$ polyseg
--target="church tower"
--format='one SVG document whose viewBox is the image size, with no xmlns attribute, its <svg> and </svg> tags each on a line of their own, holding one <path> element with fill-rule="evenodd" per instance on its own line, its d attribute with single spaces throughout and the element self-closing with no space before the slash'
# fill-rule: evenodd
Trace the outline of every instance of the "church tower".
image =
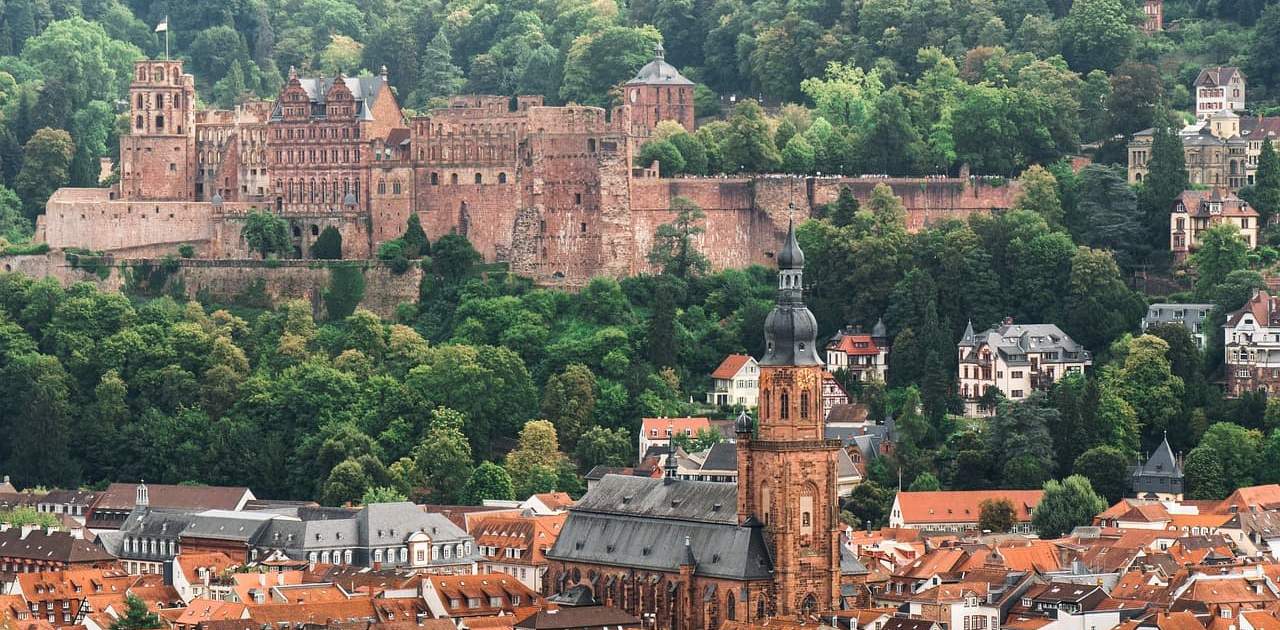
<svg viewBox="0 0 1280 630">
<path fill-rule="evenodd" d="M 749 418 L 740 418 L 735 429 L 738 435 L 738 515 L 740 523 L 763 523 L 773 554 L 776 616 L 787 617 L 800 613 L 828 611 L 838 607 L 840 551 L 836 488 L 836 464 L 840 441 L 825 439 L 822 409 L 823 362 L 818 354 L 816 319 L 803 302 L 803 254 L 796 239 L 794 225 L 789 225 L 786 243 L 778 255 L 779 277 L 776 305 L 765 321 L 766 353 L 760 362 L 758 427 L 752 427 Z"/>
</svg>

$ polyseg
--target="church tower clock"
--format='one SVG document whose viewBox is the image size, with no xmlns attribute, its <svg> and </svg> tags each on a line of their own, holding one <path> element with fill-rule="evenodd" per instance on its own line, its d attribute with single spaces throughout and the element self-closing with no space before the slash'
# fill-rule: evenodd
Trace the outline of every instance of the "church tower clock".
<svg viewBox="0 0 1280 630">
<path fill-rule="evenodd" d="M 736 427 L 738 442 L 738 522 L 763 524 L 774 558 L 775 615 L 783 617 L 839 608 L 839 526 L 836 490 L 836 464 L 840 441 L 825 439 L 822 411 L 823 365 L 816 342 L 817 320 L 803 303 L 803 254 L 796 239 L 794 225 L 789 225 L 785 244 L 777 257 L 779 282 L 775 307 L 765 321 L 766 352 L 760 363 L 758 425 L 753 427 L 749 417 L 741 416 Z"/>
</svg>

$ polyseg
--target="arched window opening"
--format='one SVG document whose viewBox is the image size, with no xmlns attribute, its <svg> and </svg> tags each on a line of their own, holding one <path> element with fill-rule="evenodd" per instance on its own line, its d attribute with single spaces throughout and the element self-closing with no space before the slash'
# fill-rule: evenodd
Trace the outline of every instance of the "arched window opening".
<svg viewBox="0 0 1280 630">
<path fill-rule="evenodd" d="M 789 394 L 785 391 L 780 394 L 780 415 L 781 419 L 785 420 L 789 419 Z"/>
<path fill-rule="evenodd" d="M 809 419 L 809 393 L 803 390 L 800 394 L 800 419 Z"/>
</svg>

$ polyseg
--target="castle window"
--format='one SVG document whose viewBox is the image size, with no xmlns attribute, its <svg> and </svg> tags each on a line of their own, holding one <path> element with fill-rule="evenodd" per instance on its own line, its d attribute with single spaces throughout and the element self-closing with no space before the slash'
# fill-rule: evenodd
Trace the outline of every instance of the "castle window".
<svg viewBox="0 0 1280 630">
<path fill-rule="evenodd" d="M 155 94 L 156 109 L 164 109 L 164 94 Z"/>
<path fill-rule="evenodd" d="M 144 128 L 144 119 L 142 115 L 138 115 L 136 119 L 136 128 L 140 130 Z"/>
<path fill-rule="evenodd" d="M 163 131 L 165 126 L 164 115 L 156 115 L 156 127 L 157 131 Z"/>
<path fill-rule="evenodd" d="M 770 393 L 769 389 L 764 389 L 760 394 L 760 398 L 762 406 L 761 413 L 762 418 L 768 418 L 770 413 L 770 408 L 771 404 Z"/>
<path fill-rule="evenodd" d="M 438 185 L 439 181 L 438 173 L 432 172 L 430 175 L 430 181 L 431 185 Z"/>
<path fill-rule="evenodd" d="M 474 180 L 475 184 L 482 184 L 483 182 L 483 177 L 481 173 L 475 173 Z"/>
<path fill-rule="evenodd" d="M 505 172 L 500 172 L 498 176 L 498 183 L 502 184 L 506 184 L 507 182 L 507 176 Z"/>
<path fill-rule="evenodd" d="M 800 394 L 800 419 L 806 419 L 809 417 L 809 393 L 803 390 Z"/>
<path fill-rule="evenodd" d="M 386 194 L 386 185 L 385 180 L 379 180 L 378 184 L 377 189 L 378 194 Z"/>
<path fill-rule="evenodd" d="M 457 173 L 453 173 L 452 175 L 451 173 L 450 183 L 455 185 L 458 184 L 458 175 Z"/>
<path fill-rule="evenodd" d="M 580 224 L 580 233 L 584 233 L 584 235 L 587 231 L 587 223 L 583 222 L 581 223 Z"/>
<path fill-rule="evenodd" d="M 582 194 L 580 193 L 575 193 L 574 196 L 574 202 L 577 206 L 582 204 Z"/>
<path fill-rule="evenodd" d="M 402 191 L 401 184 L 398 180 L 393 181 L 392 190 L 394 195 L 400 195 Z"/>
<path fill-rule="evenodd" d="M 136 97 L 136 107 L 139 109 L 143 108 L 143 96 L 140 92 Z"/>
<path fill-rule="evenodd" d="M 789 419 L 789 394 L 785 391 L 780 394 L 780 418 L 784 420 Z"/>
</svg>

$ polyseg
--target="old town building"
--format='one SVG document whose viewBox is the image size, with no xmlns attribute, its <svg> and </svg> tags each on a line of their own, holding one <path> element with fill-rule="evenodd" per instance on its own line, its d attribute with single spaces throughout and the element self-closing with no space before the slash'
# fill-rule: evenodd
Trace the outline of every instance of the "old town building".
<svg viewBox="0 0 1280 630">
<path fill-rule="evenodd" d="M 1177 260 L 1184 260 L 1199 247 L 1203 233 L 1216 225 L 1227 224 L 1236 227 L 1240 237 L 1250 249 L 1258 248 L 1258 234 L 1261 227 L 1259 214 L 1247 203 L 1231 192 L 1216 187 L 1211 190 L 1187 190 L 1182 192 L 1175 201 L 1170 216 L 1170 248 Z"/>
<path fill-rule="evenodd" d="M 100 547 L 83 539 L 83 530 L 72 531 L 61 531 L 29 525 L 14 528 L 6 523 L 0 523 L 0 575 L 83 568 L 112 568 L 116 559 Z"/>
<path fill-rule="evenodd" d="M 238 563 L 289 561 L 308 564 L 333 564 L 380 568 L 411 568 L 438 574 L 472 574 L 480 558 L 472 537 L 441 514 L 428 513 L 407 502 L 371 504 L 360 509 L 299 507 L 252 511 L 152 509 L 144 504 L 133 510 L 118 532 L 103 533 L 101 542 L 133 573 L 158 573 L 180 553 L 221 553 Z"/>
<path fill-rule="evenodd" d="M 970 321 L 958 345 L 958 364 L 961 396 L 966 401 L 966 413 L 977 414 L 980 399 L 991 389 L 998 389 L 1003 397 L 1015 401 L 1023 400 L 1037 390 L 1047 389 L 1057 380 L 1070 373 L 1079 373 L 1092 364 L 1092 355 L 1054 324 L 1016 324 L 1009 318 L 1001 324 L 976 335 Z"/>
<path fill-rule="evenodd" d="M 887 382 L 888 360 L 890 341 L 884 321 L 879 319 L 870 334 L 865 334 L 859 326 L 848 326 L 838 331 L 826 345 L 826 368 L 834 374 L 842 370 L 846 371 L 851 379 L 859 381 L 877 380 L 881 382 Z"/>
<path fill-rule="evenodd" d="M 707 393 L 707 403 L 722 406 L 737 406 L 751 408 L 757 407 L 758 397 L 758 379 L 759 369 L 758 362 L 750 355 L 734 354 L 726 357 L 711 375 L 713 390 Z"/>
<path fill-rule="evenodd" d="M 1255 290 L 1249 300 L 1238 310 L 1228 315 L 1223 328 L 1226 371 L 1226 391 L 1229 396 L 1237 396 L 1246 392 L 1263 391 L 1272 394 L 1280 392 L 1280 302 L 1265 289 Z"/>
<path fill-rule="evenodd" d="M 583 588 L 602 603 L 677 630 L 721 627 L 721 623 L 823 613 L 841 608 L 842 571 L 859 563 L 842 563 L 841 524 L 835 511 L 840 440 L 825 438 L 821 405 L 824 364 L 816 344 L 817 322 L 803 302 L 803 256 L 792 228 L 778 257 L 778 301 L 765 322 L 766 352 L 760 363 L 759 423 L 744 413 L 737 419 L 737 483 L 679 481 L 674 460 L 669 458 L 663 480 L 606 474 L 571 511 L 563 532 L 548 555 L 552 562 L 547 589 L 552 594 Z"/>
<path fill-rule="evenodd" d="M 545 555 L 558 538 L 566 518 L 566 514 L 537 515 L 523 514 L 483 517 L 469 527 L 479 553 L 483 557 L 478 568 L 481 573 L 501 573 L 511 576 L 533 591 L 539 592 L 543 591 L 543 578 L 549 563 Z"/>
<path fill-rule="evenodd" d="M 1203 352 L 1206 346 L 1206 330 L 1204 325 L 1208 316 L 1215 305 L 1206 303 L 1156 303 L 1148 306 L 1147 314 L 1142 318 L 1140 326 L 1144 332 L 1153 326 L 1168 325 L 1176 325 L 1184 327 Z"/>
<path fill-rule="evenodd" d="M 1280 142 L 1280 117 L 1241 116 L 1229 110 L 1220 110 L 1179 131 L 1184 151 L 1184 159 L 1190 183 L 1198 186 L 1225 187 L 1234 192 L 1254 183 L 1259 159 L 1264 141 Z M 1128 145 L 1128 179 L 1132 185 L 1144 180 L 1149 171 L 1154 130 L 1149 128 L 1134 134 Z"/>
<path fill-rule="evenodd" d="M 1238 67 L 1218 67 L 1203 68 L 1193 84 L 1195 88 L 1196 114 L 1198 118 L 1205 119 L 1221 111 L 1237 112 L 1245 110 L 1246 96 L 1246 79 Z"/>
<path fill-rule="evenodd" d="M 1017 533 L 1032 533 L 1031 522 L 1034 510 L 1043 495 L 1043 490 L 978 490 L 974 491 L 940 491 L 898 492 L 889 515 L 889 527 L 917 529 L 926 531 L 960 533 L 977 529 L 982 503 L 989 500 L 1007 500 L 1013 505 L 1015 513 L 1013 531 Z"/>
</svg>

